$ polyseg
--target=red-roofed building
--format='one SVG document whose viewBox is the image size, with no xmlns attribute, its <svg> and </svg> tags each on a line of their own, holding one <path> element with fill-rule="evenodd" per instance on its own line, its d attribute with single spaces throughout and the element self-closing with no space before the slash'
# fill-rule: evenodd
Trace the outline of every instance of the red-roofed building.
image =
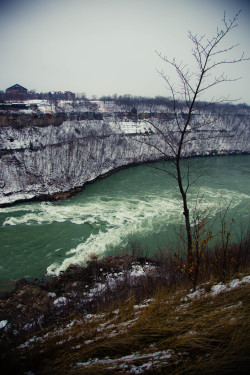
<svg viewBox="0 0 250 375">
<path fill-rule="evenodd" d="M 27 94 L 27 92 L 28 90 L 22 86 L 18 84 L 16 84 L 6 89 L 6 94 Z"/>
</svg>

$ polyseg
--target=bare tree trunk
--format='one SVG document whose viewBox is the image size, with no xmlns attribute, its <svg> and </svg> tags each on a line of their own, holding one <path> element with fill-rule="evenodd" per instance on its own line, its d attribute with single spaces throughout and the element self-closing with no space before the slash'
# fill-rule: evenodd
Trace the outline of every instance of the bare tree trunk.
<svg viewBox="0 0 250 375">
<path fill-rule="evenodd" d="M 176 162 L 177 176 L 178 186 L 181 194 L 183 206 L 183 214 L 185 218 L 185 225 L 187 240 L 187 249 L 188 263 L 192 262 L 192 236 L 189 211 L 188 207 L 187 196 L 186 192 L 184 190 L 183 185 L 183 181 L 181 173 L 180 164 L 180 160 L 179 158 Z"/>
</svg>

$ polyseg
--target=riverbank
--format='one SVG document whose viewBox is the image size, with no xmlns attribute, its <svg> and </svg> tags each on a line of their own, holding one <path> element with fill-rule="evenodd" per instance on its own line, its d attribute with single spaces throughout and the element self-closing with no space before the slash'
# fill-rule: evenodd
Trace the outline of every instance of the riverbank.
<svg viewBox="0 0 250 375">
<path fill-rule="evenodd" d="M 84 191 L 85 188 L 90 184 L 92 184 L 99 180 L 104 179 L 122 170 L 146 164 L 149 162 L 145 161 L 147 162 L 132 163 L 122 166 L 118 167 L 106 172 L 105 173 L 98 176 L 92 180 L 85 182 L 82 186 L 74 187 L 68 190 L 69 191 L 64 191 L 47 194 L 38 195 L 31 198 L 26 198 L 15 200 L 14 202 L 4 203 L 0 204 L 0 208 L 9 207 L 13 206 L 20 203 L 29 202 L 56 202 L 62 200 L 66 200 L 74 196 L 78 193 Z M 157 162 L 162 160 L 160 159 L 156 160 L 152 161 L 153 162 Z"/>
<path fill-rule="evenodd" d="M 121 167 L 159 160 L 164 156 L 168 159 L 175 156 L 174 149 L 165 140 L 174 138 L 180 133 L 175 121 L 175 117 L 169 112 L 165 119 L 155 115 L 151 120 L 135 118 L 131 119 L 128 114 L 122 119 L 114 112 L 107 117 L 103 116 L 86 118 L 77 117 L 78 114 L 58 113 L 48 118 L 44 115 L 17 114 L 0 116 L 4 121 L 4 126 L 0 126 L 0 168 L 2 172 L 0 176 L 0 205 L 5 206 L 17 202 L 39 200 L 48 200 L 68 197 L 83 187 L 87 183 Z M 220 117 L 213 111 L 202 111 L 194 117 L 190 130 L 187 132 L 185 146 L 182 151 L 182 157 L 206 155 L 224 155 L 249 153 L 249 113 L 243 113 L 241 109 L 236 108 L 234 113 L 226 113 Z M 209 116 L 212 126 L 208 126 L 203 120 Z M 185 121 L 185 114 L 180 112 L 181 119 Z"/>
<path fill-rule="evenodd" d="M 80 192 L 84 191 L 85 188 L 90 184 L 92 184 L 101 179 L 105 179 L 122 170 L 147 164 L 151 162 L 150 160 L 142 162 L 135 163 L 131 163 L 124 165 L 118 167 L 110 170 L 98 176 L 92 180 L 87 181 L 81 186 L 74 187 L 66 191 L 60 191 L 53 193 L 37 195 L 38 196 L 20 198 L 10 202 L 0 203 L 0 208 L 9 207 L 22 203 L 27 202 L 56 202 L 62 200 L 66 200 L 74 196 Z M 250 155 L 250 152 L 246 151 L 246 152 L 219 153 L 214 151 L 210 154 L 204 155 L 190 155 L 189 157 L 183 158 L 183 160 L 187 159 L 200 158 L 209 158 L 217 156 L 233 156 L 246 155 Z M 164 162 L 164 159 L 160 158 L 158 159 L 152 160 L 152 164 L 159 162 Z"/>
<path fill-rule="evenodd" d="M 3 374 L 46 374 L 50 373 L 85 374 L 109 374 L 125 371 L 129 374 L 138 373 L 185 374 L 188 368 L 190 374 L 212 374 L 216 373 L 229 374 L 232 369 L 239 374 L 245 374 L 250 362 L 248 341 L 246 337 L 250 316 L 249 307 L 250 275 L 249 250 L 246 262 L 236 267 L 234 261 L 229 264 L 223 282 L 217 269 L 210 263 L 210 272 L 201 275 L 195 292 L 189 289 L 191 285 L 183 273 L 178 268 L 171 257 L 150 259 L 128 255 L 99 259 L 93 255 L 87 267 L 83 268 L 71 265 L 65 272 L 45 283 L 40 280 L 28 282 L 24 279 L 18 281 L 15 290 L 0 299 L 0 323 L 2 368 Z"/>
</svg>

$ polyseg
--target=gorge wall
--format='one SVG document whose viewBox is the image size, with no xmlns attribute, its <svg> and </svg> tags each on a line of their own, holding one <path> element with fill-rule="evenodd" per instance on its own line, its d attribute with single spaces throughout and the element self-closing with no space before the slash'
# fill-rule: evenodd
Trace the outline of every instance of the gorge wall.
<svg viewBox="0 0 250 375">
<path fill-rule="evenodd" d="M 162 155 L 159 148 L 170 155 L 171 151 L 161 135 L 148 127 L 147 122 L 122 122 L 104 119 L 100 120 L 66 120 L 57 116 L 56 124 L 51 120 L 28 121 L 17 126 L 6 122 L 0 128 L 0 205 L 2 206 L 23 200 L 27 200 L 36 198 L 61 197 L 61 193 L 68 192 L 83 187 L 86 182 L 93 181 L 98 177 L 122 166 L 160 159 Z M 213 113 L 202 113 L 195 117 L 188 136 L 189 140 L 185 147 L 183 156 L 237 153 L 250 153 L 250 114 L 230 114 L 210 122 L 208 126 L 198 127 L 203 119 L 209 117 L 213 120 Z M 172 129 L 172 136 L 176 130 Z"/>
</svg>

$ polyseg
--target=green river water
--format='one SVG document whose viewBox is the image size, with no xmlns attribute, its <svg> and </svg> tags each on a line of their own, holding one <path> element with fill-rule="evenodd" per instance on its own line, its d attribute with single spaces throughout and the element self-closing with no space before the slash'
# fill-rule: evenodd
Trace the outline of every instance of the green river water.
<svg viewBox="0 0 250 375">
<path fill-rule="evenodd" d="M 130 244 L 137 240 L 150 256 L 160 248 L 165 248 L 167 244 L 174 244 L 176 237 L 176 230 L 183 221 L 182 209 L 176 181 L 167 174 L 151 167 L 150 164 L 130 168 L 122 170 L 105 179 L 87 185 L 84 191 L 66 201 L 34 203 L 24 203 L 0 209 L 0 231 L 1 251 L 0 278 L 1 288 L 5 288 L 11 281 L 21 277 L 40 277 L 45 274 L 57 274 L 71 264 L 84 264 L 92 253 L 104 256 L 119 254 L 129 251 Z M 234 217 L 233 239 L 236 240 L 242 226 L 246 226 L 249 222 L 250 204 L 250 155 L 230 156 L 188 159 L 182 163 L 189 162 L 192 170 L 202 177 L 190 189 L 189 202 L 193 208 L 196 204 L 198 195 L 200 200 L 200 210 L 209 209 L 212 222 L 230 205 L 227 215 L 229 224 Z M 218 221 L 213 231 L 218 230 Z"/>
</svg>

